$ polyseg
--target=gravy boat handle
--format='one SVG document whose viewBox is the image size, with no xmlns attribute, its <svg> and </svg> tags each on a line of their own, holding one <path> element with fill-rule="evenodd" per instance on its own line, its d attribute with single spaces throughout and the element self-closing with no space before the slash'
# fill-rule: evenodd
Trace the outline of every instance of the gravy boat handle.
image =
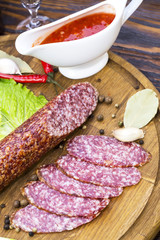
<svg viewBox="0 0 160 240">
<path fill-rule="evenodd" d="M 124 12 L 122 22 L 122 26 L 125 22 L 133 13 L 139 6 L 143 1 L 144 0 L 132 0 L 125 9 Z"/>
</svg>

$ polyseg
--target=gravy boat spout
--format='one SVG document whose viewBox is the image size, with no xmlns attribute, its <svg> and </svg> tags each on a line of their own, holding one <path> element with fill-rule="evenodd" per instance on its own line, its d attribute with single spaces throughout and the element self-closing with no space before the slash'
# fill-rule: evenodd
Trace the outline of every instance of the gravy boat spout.
<svg viewBox="0 0 160 240">
<path fill-rule="evenodd" d="M 93 6 L 80 11 L 56 21 L 46 25 L 23 33 L 18 36 L 15 43 L 16 48 L 19 53 L 23 55 L 27 55 L 35 57 L 41 60 L 55 66 L 59 67 L 60 72 L 65 76 L 72 79 L 79 79 L 91 76 L 99 71 L 107 64 L 108 60 L 108 56 L 107 52 L 111 47 L 115 41 L 119 33 L 121 27 L 134 11 L 136 10 L 143 0 L 132 0 L 128 6 L 126 7 L 127 0 L 107 0 Z M 49 34 L 57 29 L 70 22 L 74 21 L 78 19 L 96 13 L 110 13 L 115 14 L 115 17 L 111 24 L 102 30 L 90 36 L 75 40 L 51 43 L 33 46 L 34 43 L 43 41 Z"/>
</svg>

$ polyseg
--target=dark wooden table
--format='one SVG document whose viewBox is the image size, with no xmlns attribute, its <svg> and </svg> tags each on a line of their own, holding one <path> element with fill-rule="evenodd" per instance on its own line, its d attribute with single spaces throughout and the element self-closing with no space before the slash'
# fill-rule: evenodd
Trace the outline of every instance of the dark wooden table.
<svg viewBox="0 0 160 240">
<path fill-rule="evenodd" d="M 144 0 L 140 7 L 137 10 L 122 27 L 119 35 L 111 50 L 125 59 L 132 64 L 144 74 L 153 84 L 160 92 L 160 0 Z M 42 0 L 41 7 L 38 14 L 46 15 L 54 20 L 56 20 L 65 16 L 93 5 L 101 1 L 96 0 L 53 0 Z M 28 11 L 22 7 L 20 0 L 0 0 L 0 35 L 4 35 L 11 34 L 15 33 L 15 30 L 18 23 L 28 17 L 29 15 Z M 160 234 L 156 238 L 156 240 L 160 239 Z"/>
<path fill-rule="evenodd" d="M 149 79 L 160 92 L 160 0 L 144 0 L 140 7 L 137 10 L 122 27 L 119 35 L 115 43 L 112 48 L 112 51 L 119 55 L 131 63 L 148 77 Z M 41 7 L 38 14 L 46 15 L 54 20 L 56 20 L 70 14 L 85 8 L 93 5 L 101 1 L 97 0 L 54 0 L 42 0 Z M 15 33 L 15 29 L 19 22 L 23 20 L 29 16 L 29 12 L 21 6 L 21 0 L 0 0 L 0 21 L 1 23 L 0 34 L 10 34 Z"/>
</svg>

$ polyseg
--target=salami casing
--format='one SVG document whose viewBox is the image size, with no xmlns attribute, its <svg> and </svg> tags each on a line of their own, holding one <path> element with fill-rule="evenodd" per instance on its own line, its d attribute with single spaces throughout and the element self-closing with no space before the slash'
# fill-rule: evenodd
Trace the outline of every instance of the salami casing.
<svg viewBox="0 0 160 240">
<path fill-rule="evenodd" d="M 69 140 L 67 149 L 69 153 L 69 154 L 84 160 L 91 163 L 104 166 L 115 167 L 126 167 L 139 166 L 143 165 L 151 159 L 151 154 L 145 151 L 141 146 L 134 142 L 131 142 L 127 143 L 121 142 L 114 138 L 106 136 L 81 135 Z"/>
<path fill-rule="evenodd" d="M 93 220 L 93 217 L 87 218 L 79 217 L 75 217 L 57 216 L 59 215 L 49 213 L 45 211 L 39 209 L 34 206 L 30 205 L 29 205 L 24 208 L 21 209 L 14 213 L 11 217 L 11 223 L 15 228 L 19 228 L 27 232 L 30 232 L 36 229 L 37 234 L 38 233 L 42 233 L 61 232 L 67 230 L 71 230 L 79 226 L 89 222 Z"/>
<path fill-rule="evenodd" d="M 97 104 L 98 93 L 94 87 L 90 84 L 86 82 L 87 83 L 79 83 L 70 87 L 63 92 L 58 96 L 48 103 L 41 109 L 35 113 L 32 117 L 27 120 L 20 126 L 14 131 L 1 141 L 0 148 L 0 190 L 1 190 L 25 171 L 33 164 L 38 161 L 44 154 L 59 143 L 70 133 L 86 121 L 87 118 L 92 112 L 95 108 Z"/>
<path fill-rule="evenodd" d="M 64 193 L 77 196 L 93 198 L 109 198 L 118 196 L 122 193 L 123 189 L 121 187 L 117 188 L 110 187 L 104 186 L 103 187 L 88 183 L 83 183 L 74 179 L 69 177 L 61 172 L 56 166 L 55 164 L 49 164 L 51 165 L 44 166 L 38 169 L 37 172 L 38 178 L 45 183 L 50 187 L 63 193 Z"/>
<path fill-rule="evenodd" d="M 36 182 L 31 182 L 26 185 L 22 190 L 22 194 L 27 197 L 30 203 L 34 205 L 39 208 L 58 215 L 64 215 L 72 217 L 74 216 L 83 217 L 90 217 L 95 216 L 109 204 L 109 199 L 94 199 L 78 197 L 65 194 L 61 193 L 60 192 L 48 187 L 45 183 L 38 181 Z"/>
<path fill-rule="evenodd" d="M 57 160 L 57 163 L 60 168 L 61 169 L 69 176 L 79 180 L 83 182 L 91 183 L 103 186 L 119 187 L 123 187 L 130 186 L 137 184 L 140 180 L 141 179 L 141 175 L 138 169 L 134 167 L 122 168 L 113 168 L 102 166 L 95 165 L 81 160 L 72 156 L 68 154 L 68 155 L 63 156 Z"/>
</svg>

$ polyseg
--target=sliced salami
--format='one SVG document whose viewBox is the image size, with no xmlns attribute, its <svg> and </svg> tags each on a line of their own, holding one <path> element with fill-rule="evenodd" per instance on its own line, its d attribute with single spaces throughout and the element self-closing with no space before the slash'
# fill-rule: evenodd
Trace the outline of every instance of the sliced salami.
<svg viewBox="0 0 160 240">
<path fill-rule="evenodd" d="M 95 165 L 81 160 L 72 156 L 69 155 L 63 156 L 57 161 L 58 166 L 69 176 L 79 180 L 83 182 L 91 183 L 103 186 L 118 187 L 122 187 L 131 186 L 136 184 L 140 181 L 141 177 L 141 175 L 138 169 L 134 167 L 122 168 L 113 168 L 102 166 Z"/>
<path fill-rule="evenodd" d="M 14 213 L 11 217 L 11 223 L 15 228 L 19 228 L 27 232 L 32 232 L 34 228 L 34 231 L 35 229 L 37 233 L 42 233 L 61 232 L 67 230 L 71 230 L 78 227 L 79 226 L 87 223 L 93 220 L 93 217 L 87 218 L 78 217 L 74 217 L 58 216 L 59 215 L 49 213 L 43 210 L 41 210 L 31 205 L 29 205 L 24 208 L 21 209 Z"/>
<path fill-rule="evenodd" d="M 109 204 L 109 199 L 97 199 L 83 198 L 69 195 L 61 193 L 60 192 L 48 187 L 45 183 L 38 181 L 36 182 L 31 182 L 26 185 L 22 190 L 22 194 L 28 198 L 29 202 L 39 208 L 58 215 L 65 215 L 71 217 L 75 216 L 82 217 L 90 217 L 95 216 Z"/>
<path fill-rule="evenodd" d="M 106 136 L 80 135 L 82 136 L 77 136 L 69 141 L 68 144 L 67 151 L 68 149 L 69 154 L 84 160 L 91 163 L 104 166 L 115 167 L 126 167 L 139 166 L 143 165 L 151 159 L 151 154 L 145 151 L 141 146 L 134 142 L 131 142 L 127 143 L 121 142 L 114 138 Z"/>
<path fill-rule="evenodd" d="M 37 170 L 37 174 L 40 180 L 47 184 L 50 187 L 63 193 L 82 197 L 97 198 L 109 198 L 118 196 L 122 193 L 123 189 L 121 187 L 117 188 L 110 187 L 104 186 L 103 187 L 88 183 L 83 183 L 74 179 L 69 177 L 61 172 L 56 166 L 55 164 L 49 164 L 51 165 L 41 167 L 41 168 Z"/>
</svg>

